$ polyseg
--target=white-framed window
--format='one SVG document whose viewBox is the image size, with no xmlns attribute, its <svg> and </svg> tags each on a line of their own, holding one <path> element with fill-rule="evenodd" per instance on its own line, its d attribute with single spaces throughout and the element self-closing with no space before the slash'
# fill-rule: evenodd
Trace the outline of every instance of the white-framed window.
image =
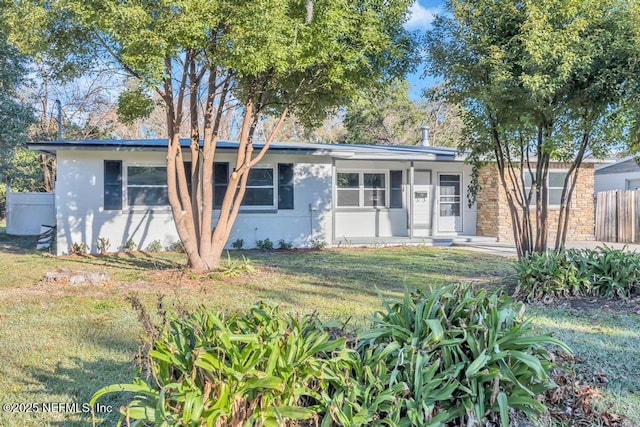
<svg viewBox="0 0 640 427">
<path fill-rule="evenodd" d="M 274 189 L 275 185 L 274 169 L 270 167 L 255 167 L 249 170 L 245 192 L 241 206 L 250 207 L 275 207 L 275 193 Z"/>
<path fill-rule="evenodd" d="M 167 184 L 166 166 L 144 165 L 131 165 L 126 165 L 126 199 L 129 207 L 156 207 L 169 205 L 168 197 Z"/>
<path fill-rule="evenodd" d="M 293 209 L 293 164 L 278 164 L 279 177 L 276 177 L 276 167 L 268 166 L 254 167 L 249 172 L 247 179 L 247 184 L 241 207 L 248 209 L 274 208 L 283 209 Z M 123 180 L 126 194 L 124 198 L 128 206 L 134 208 L 152 208 L 169 206 L 166 170 L 166 166 L 139 164 L 125 164 Z M 229 163 L 214 163 L 213 182 L 214 209 L 220 209 L 229 180 L 230 168 Z M 188 189 L 191 189 L 190 174 L 191 162 L 185 162 Z M 105 179 L 105 194 L 109 194 L 109 185 Z M 117 183 L 112 186 L 120 185 L 115 178 L 111 180 Z M 276 193 L 280 193 L 280 199 L 276 199 Z M 275 178 L 279 179 L 277 184 Z"/>
<path fill-rule="evenodd" d="M 561 201 L 562 193 L 564 187 L 564 183 L 568 172 L 567 170 L 549 170 L 547 178 L 548 196 L 547 198 L 548 202 L 548 206 L 559 206 Z M 532 173 L 534 177 L 536 173 L 535 169 L 530 174 L 528 170 L 524 171 L 525 197 L 531 189 L 532 185 Z M 534 188 L 531 200 L 530 205 L 535 207 L 536 201 L 535 189 Z"/>
<path fill-rule="evenodd" d="M 294 165 L 290 163 L 280 163 L 276 166 L 264 166 L 254 167 L 249 171 L 244 196 L 241 205 L 241 209 L 269 209 L 290 210 L 294 208 Z M 220 209 L 228 185 L 231 168 L 229 163 L 214 163 L 214 209 Z"/>
<path fill-rule="evenodd" d="M 359 171 L 339 170 L 336 175 L 336 207 L 349 207 L 380 208 L 388 207 L 397 208 L 402 208 L 402 171 Z"/>
</svg>

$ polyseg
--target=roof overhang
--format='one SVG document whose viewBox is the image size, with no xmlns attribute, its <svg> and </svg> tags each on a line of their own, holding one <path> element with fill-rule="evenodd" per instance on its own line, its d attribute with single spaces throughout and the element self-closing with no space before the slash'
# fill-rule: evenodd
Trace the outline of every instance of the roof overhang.
<svg viewBox="0 0 640 427">
<path fill-rule="evenodd" d="M 335 144 L 292 142 L 277 142 L 270 145 L 269 152 L 283 154 L 325 156 L 337 159 L 364 160 L 411 161 L 463 161 L 465 156 L 459 156 L 455 149 L 439 147 L 405 146 L 391 146 L 348 144 Z M 157 152 L 164 152 L 167 148 L 167 139 L 148 139 L 146 140 L 64 140 L 29 143 L 28 146 L 31 150 L 52 153 L 63 150 L 68 151 L 101 151 L 134 152 L 144 151 Z M 236 152 L 239 143 L 230 141 L 218 141 L 215 148 L 221 152 Z M 181 139 L 180 143 L 183 148 L 188 148 L 190 144 L 190 139 Z M 255 149 L 260 149 L 265 145 L 261 143 L 254 143 Z"/>
</svg>

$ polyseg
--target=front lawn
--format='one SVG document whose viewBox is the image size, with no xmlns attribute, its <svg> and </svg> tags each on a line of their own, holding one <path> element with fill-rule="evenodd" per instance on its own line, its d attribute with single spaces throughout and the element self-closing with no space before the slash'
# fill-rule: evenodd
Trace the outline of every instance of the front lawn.
<svg viewBox="0 0 640 427">
<path fill-rule="evenodd" d="M 136 314 L 125 299 L 134 292 L 153 312 L 158 293 L 164 296 L 165 304 L 188 310 L 201 304 L 217 310 L 241 310 L 260 300 L 279 304 L 286 309 L 299 312 L 318 311 L 323 318 L 338 318 L 354 328 L 366 321 L 366 317 L 380 307 L 376 289 L 389 298 L 399 297 L 404 288 L 435 286 L 458 281 L 472 281 L 481 286 L 496 286 L 507 283 L 512 270 L 510 259 L 448 248 L 410 247 L 370 249 L 336 249 L 319 251 L 263 252 L 249 251 L 244 253 L 258 270 L 252 274 L 229 278 L 219 273 L 195 277 L 184 268 L 185 255 L 174 253 L 145 253 L 56 258 L 32 251 L 33 239 L 13 238 L 0 233 L 0 310 L 0 359 L 3 363 L 3 374 L 0 378 L 0 405 L 7 403 L 22 412 L 30 407 L 16 404 L 69 403 L 87 403 L 94 391 L 107 384 L 130 381 L 135 372 L 134 359 L 140 329 Z M 577 311 L 536 309 L 532 311 L 535 323 L 546 329 L 555 331 L 572 346 L 585 361 L 581 366 L 587 376 L 601 371 L 610 384 L 600 384 L 611 410 L 631 417 L 632 422 L 640 423 L 640 379 L 636 364 L 640 358 L 640 319 L 630 311 L 583 307 Z M 87 425 L 91 419 L 81 408 L 46 407 L 53 412 L 42 413 L 42 405 L 32 406 L 40 412 L 16 413 L 0 412 L 0 425 Z M 108 283 L 75 285 L 41 281 L 46 272 L 59 270 L 105 270 L 111 278 Z M 118 417 L 115 410 L 112 414 L 98 414 L 98 420 L 111 424 Z M 115 407 L 122 402 L 104 400 Z"/>
</svg>

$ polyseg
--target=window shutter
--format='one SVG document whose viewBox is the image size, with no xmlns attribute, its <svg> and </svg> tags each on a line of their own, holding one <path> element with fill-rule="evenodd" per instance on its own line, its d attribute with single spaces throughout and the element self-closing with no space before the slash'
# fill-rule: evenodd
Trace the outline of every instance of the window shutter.
<svg viewBox="0 0 640 427">
<path fill-rule="evenodd" d="M 294 188 L 293 184 L 294 172 L 294 164 L 278 164 L 278 209 L 286 210 L 290 210 L 294 209 Z"/>
<path fill-rule="evenodd" d="M 225 195 L 229 180 L 229 163 L 222 163 L 214 162 L 213 179 L 213 193 L 214 191 L 213 200 L 213 205 L 214 209 L 220 209 Z"/>
<path fill-rule="evenodd" d="M 391 169 L 390 173 L 390 208 L 403 208 L 402 185 L 402 171 L 392 170 Z"/>
<path fill-rule="evenodd" d="M 104 210 L 122 210 L 122 161 L 104 160 Z"/>
</svg>

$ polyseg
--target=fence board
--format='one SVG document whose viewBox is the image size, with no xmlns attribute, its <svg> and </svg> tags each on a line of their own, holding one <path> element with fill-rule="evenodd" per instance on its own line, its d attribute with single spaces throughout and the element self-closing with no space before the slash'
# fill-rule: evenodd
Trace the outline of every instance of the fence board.
<svg viewBox="0 0 640 427">
<path fill-rule="evenodd" d="M 611 190 L 613 191 L 599 192 L 596 196 L 596 239 L 600 241 L 627 243 L 640 242 L 640 190 Z"/>
<path fill-rule="evenodd" d="M 42 225 L 55 226 L 54 193 L 26 193 L 14 192 L 7 188 L 6 203 L 7 215 L 6 230 L 7 234 L 14 235 L 38 235 Z"/>
</svg>

